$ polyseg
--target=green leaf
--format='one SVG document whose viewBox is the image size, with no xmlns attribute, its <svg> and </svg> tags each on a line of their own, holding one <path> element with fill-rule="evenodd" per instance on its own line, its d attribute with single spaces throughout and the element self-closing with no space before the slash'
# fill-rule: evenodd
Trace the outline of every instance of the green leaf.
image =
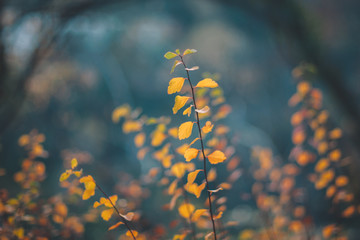
<svg viewBox="0 0 360 240">
<path fill-rule="evenodd" d="M 163 56 L 167 59 L 171 59 L 177 56 L 177 54 L 173 52 L 168 52 Z"/>
<path fill-rule="evenodd" d="M 194 49 L 186 49 L 183 54 L 183 56 L 190 54 L 195 53 L 198 51 Z"/>
</svg>

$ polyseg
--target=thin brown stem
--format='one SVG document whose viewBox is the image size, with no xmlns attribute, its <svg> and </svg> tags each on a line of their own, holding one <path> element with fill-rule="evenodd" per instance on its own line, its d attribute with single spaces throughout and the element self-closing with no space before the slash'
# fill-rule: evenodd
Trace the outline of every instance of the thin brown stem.
<svg viewBox="0 0 360 240">
<path fill-rule="evenodd" d="M 201 144 L 201 148 L 203 157 L 203 167 L 206 184 L 208 198 L 209 204 L 209 210 L 212 223 L 212 226 L 214 235 L 214 239 L 217 240 L 216 230 L 215 223 L 213 216 L 212 205 L 211 196 L 208 179 L 207 176 L 207 169 L 206 165 L 207 159 L 205 154 L 205 150 L 201 131 L 199 116 L 198 112 L 195 111 L 197 127 L 198 127 L 199 136 Z M 179 55 L 179 56 L 187 74 L 187 79 L 189 83 L 190 84 L 192 97 L 194 108 L 197 109 L 196 102 L 196 100 L 194 92 L 194 88 L 192 84 L 190 79 L 190 75 L 186 65 L 181 55 Z"/>
<path fill-rule="evenodd" d="M 131 234 L 133 239 L 136 240 L 136 238 L 134 234 L 128 224 L 125 218 L 121 215 L 119 211 L 110 198 L 98 184 L 96 184 L 96 186 L 100 191 L 109 201 L 114 209 L 117 213 L 121 220 L 125 225 L 127 229 L 128 229 Z"/>
</svg>

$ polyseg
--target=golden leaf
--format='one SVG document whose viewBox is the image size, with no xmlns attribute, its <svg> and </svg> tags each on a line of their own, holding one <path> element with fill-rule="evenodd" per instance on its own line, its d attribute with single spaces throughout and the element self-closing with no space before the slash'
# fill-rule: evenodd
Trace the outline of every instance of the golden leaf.
<svg viewBox="0 0 360 240">
<path fill-rule="evenodd" d="M 112 209 L 107 209 L 102 211 L 101 213 L 101 217 L 106 221 L 108 221 L 111 217 L 114 211 L 114 209 L 110 208 Z"/>
<path fill-rule="evenodd" d="M 114 123 L 118 123 L 120 121 L 121 117 L 124 117 L 129 115 L 130 111 L 130 107 L 126 104 L 124 105 L 123 105 L 114 109 L 112 113 L 112 120 Z"/>
<path fill-rule="evenodd" d="M 209 155 L 207 157 L 210 163 L 213 164 L 217 164 L 222 162 L 226 160 L 226 157 L 224 153 L 218 150 L 215 151 Z"/>
<path fill-rule="evenodd" d="M 188 121 L 189 122 L 182 123 L 179 128 L 178 132 L 178 136 L 179 140 L 182 140 L 187 138 L 191 135 L 194 122 Z"/>
<path fill-rule="evenodd" d="M 180 77 L 175 77 L 177 78 L 172 78 L 169 83 L 168 90 L 168 94 L 172 94 L 178 92 L 180 92 L 183 86 L 185 79 L 186 78 Z"/>
<path fill-rule="evenodd" d="M 187 114 L 189 118 L 191 114 L 191 112 L 192 106 L 190 106 L 183 111 L 183 115 L 186 115 Z"/>
<path fill-rule="evenodd" d="M 210 78 L 206 78 L 198 82 L 198 84 L 194 87 L 197 88 L 206 87 L 213 88 L 218 87 L 218 85 L 215 81 Z"/>
<path fill-rule="evenodd" d="M 78 165 L 77 159 L 75 158 L 74 157 L 71 161 L 71 168 L 73 169 L 77 167 Z"/>
<path fill-rule="evenodd" d="M 187 49 L 183 52 L 183 56 L 194 53 L 198 52 L 197 51 L 196 49 Z"/>
<path fill-rule="evenodd" d="M 131 237 L 132 237 L 133 234 L 135 238 L 136 237 L 138 236 L 138 232 L 134 230 L 131 230 L 131 232 L 129 231 L 126 232 L 126 236 Z M 132 231 L 132 235 L 131 233 Z"/>
<path fill-rule="evenodd" d="M 189 218 L 194 211 L 195 209 L 194 205 L 193 205 L 189 203 L 183 203 L 183 204 L 179 206 L 178 210 L 180 215 L 181 216 L 186 219 Z"/>
<path fill-rule="evenodd" d="M 193 183 L 195 180 L 197 176 L 200 171 L 204 171 L 199 169 L 197 170 L 196 170 L 188 174 L 187 179 L 188 182 L 186 183 L 189 185 L 193 184 Z"/>
<path fill-rule="evenodd" d="M 142 129 L 142 125 L 141 123 L 137 121 L 127 120 L 128 121 L 124 122 L 122 129 L 123 129 L 123 132 L 127 134 L 127 133 L 140 131 Z"/>
<path fill-rule="evenodd" d="M 186 150 L 184 156 L 187 162 L 188 162 L 197 157 L 199 150 L 194 148 L 190 148 Z"/>
<path fill-rule="evenodd" d="M 206 215 L 204 214 L 208 212 L 208 210 L 206 209 L 199 209 L 195 211 L 192 215 L 191 220 L 192 222 L 196 222 L 201 216 Z"/>
<path fill-rule="evenodd" d="M 180 108 L 181 109 L 184 106 L 190 97 L 182 96 L 179 95 L 175 97 L 175 102 L 174 106 L 172 110 L 173 110 L 173 114 L 176 114 Z"/>
<path fill-rule="evenodd" d="M 60 182 L 62 182 L 68 179 L 71 175 L 72 171 L 70 170 L 66 170 L 66 172 L 62 173 L 59 179 Z"/>
<path fill-rule="evenodd" d="M 141 132 L 142 133 L 138 133 L 136 136 L 135 135 L 134 142 L 136 146 L 137 147 L 139 148 L 143 146 L 145 142 L 146 137 L 145 133 Z"/>
<path fill-rule="evenodd" d="M 184 176 L 186 170 L 186 166 L 185 163 L 180 162 L 175 164 L 171 167 L 171 173 L 178 178 L 180 178 Z"/>
<path fill-rule="evenodd" d="M 211 132 L 214 126 L 210 121 L 207 121 L 205 125 L 205 126 L 202 127 L 202 131 L 205 133 L 207 133 Z"/>
</svg>

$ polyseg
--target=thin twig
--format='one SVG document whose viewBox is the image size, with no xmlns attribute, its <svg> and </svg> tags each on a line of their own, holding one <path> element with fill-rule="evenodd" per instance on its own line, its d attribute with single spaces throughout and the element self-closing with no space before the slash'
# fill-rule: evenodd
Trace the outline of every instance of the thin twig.
<svg viewBox="0 0 360 240">
<path fill-rule="evenodd" d="M 201 131 L 200 122 L 198 112 L 195 111 L 197 127 L 198 127 L 199 136 L 201 144 L 203 159 L 203 167 L 205 178 L 207 191 L 209 204 L 209 210 L 212 223 L 212 226 L 214 235 L 214 239 L 217 240 L 216 230 L 215 225 L 215 220 L 214 222 L 212 207 L 211 196 L 208 179 L 207 176 L 207 170 L 206 163 L 207 159 L 205 153 L 204 145 L 202 136 Z M 195 96 L 194 92 L 194 88 L 191 82 L 189 72 L 185 63 L 183 60 L 183 58 L 180 54 L 179 56 L 187 74 L 187 79 L 189 83 L 191 88 L 191 92 L 194 106 L 195 109 L 197 109 Z"/>
</svg>

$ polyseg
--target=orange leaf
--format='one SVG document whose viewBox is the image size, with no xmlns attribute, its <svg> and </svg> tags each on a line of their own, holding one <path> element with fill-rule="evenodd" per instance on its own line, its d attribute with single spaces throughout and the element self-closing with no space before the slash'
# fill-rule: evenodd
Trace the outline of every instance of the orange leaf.
<svg viewBox="0 0 360 240">
<path fill-rule="evenodd" d="M 108 228 L 108 232 L 110 230 L 112 230 L 118 227 L 123 224 L 125 224 L 123 222 L 119 221 L 119 222 L 115 224 Z"/>
<path fill-rule="evenodd" d="M 187 162 L 188 162 L 197 157 L 199 150 L 194 148 L 190 148 L 186 150 L 184 156 Z"/>
<path fill-rule="evenodd" d="M 179 206 L 178 210 L 181 217 L 186 218 L 186 219 L 189 218 L 194 211 L 195 209 L 194 205 L 193 205 L 189 203 L 183 203 L 183 204 Z"/>
<path fill-rule="evenodd" d="M 198 82 L 198 84 L 194 87 L 198 88 L 197 87 L 201 88 L 199 87 L 206 87 L 213 88 L 218 87 L 218 85 L 215 81 L 210 78 L 206 78 L 202 80 Z"/>
<path fill-rule="evenodd" d="M 110 208 L 112 209 L 107 209 L 102 211 L 101 213 L 101 217 L 106 221 L 108 221 L 111 217 L 114 211 L 114 209 Z"/>
<path fill-rule="evenodd" d="M 207 121 L 205 125 L 205 126 L 202 127 L 202 131 L 205 133 L 208 133 L 212 131 L 214 125 L 209 121 Z"/>
<path fill-rule="evenodd" d="M 178 133 L 178 136 L 179 140 L 182 140 L 187 138 L 190 137 L 190 136 L 192 132 L 193 125 L 194 123 L 190 121 L 186 122 L 180 125 Z"/>
<path fill-rule="evenodd" d="M 137 231 L 133 230 L 131 230 L 131 232 L 129 231 L 126 232 L 126 236 L 131 237 L 132 237 L 132 235 L 133 233 L 134 237 L 137 237 L 138 233 Z M 132 232 L 132 234 L 130 233 Z"/>
<path fill-rule="evenodd" d="M 142 133 L 139 133 L 135 136 L 134 141 L 134 142 L 136 146 L 137 147 L 139 148 L 143 146 L 145 141 L 146 137 L 145 133 L 141 132 Z"/>
<path fill-rule="evenodd" d="M 204 171 L 200 169 L 199 169 L 197 170 L 196 170 L 188 174 L 187 179 L 188 180 L 187 184 L 193 184 L 193 183 L 195 180 L 197 176 L 200 171 Z"/>
<path fill-rule="evenodd" d="M 207 213 L 208 210 L 206 209 L 199 209 L 195 211 L 192 216 L 191 219 L 192 222 L 195 222 L 202 216 L 206 213 Z"/>
<path fill-rule="evenodd" d="M 183 86 L 185 79 L 186 78 L 180 77 L 175 77 L 177 78 L 172 78 L 169 83 L 168 90 L 168 94 L 172 94 L 178 92 L 180 92 Z"/>
<path fill-rule="evenodd" d="M 181 109 L 184 106 L 190 97 L 183 96 L 179 96 L 179 95 L 175 97 L 175 102 L 174 106 L 172 110 L 173 110 L 173 114 L 176 114 L 180 108 Z"/>
<path fill-rule="evenodd" d="M 218 150 L 215 151 L 211 154 L 207 156 L 210 163 L 213 164 L 217 164 L 222 162 L 226 160 L 226 157 L 224 153 Z"/>
</svg>

